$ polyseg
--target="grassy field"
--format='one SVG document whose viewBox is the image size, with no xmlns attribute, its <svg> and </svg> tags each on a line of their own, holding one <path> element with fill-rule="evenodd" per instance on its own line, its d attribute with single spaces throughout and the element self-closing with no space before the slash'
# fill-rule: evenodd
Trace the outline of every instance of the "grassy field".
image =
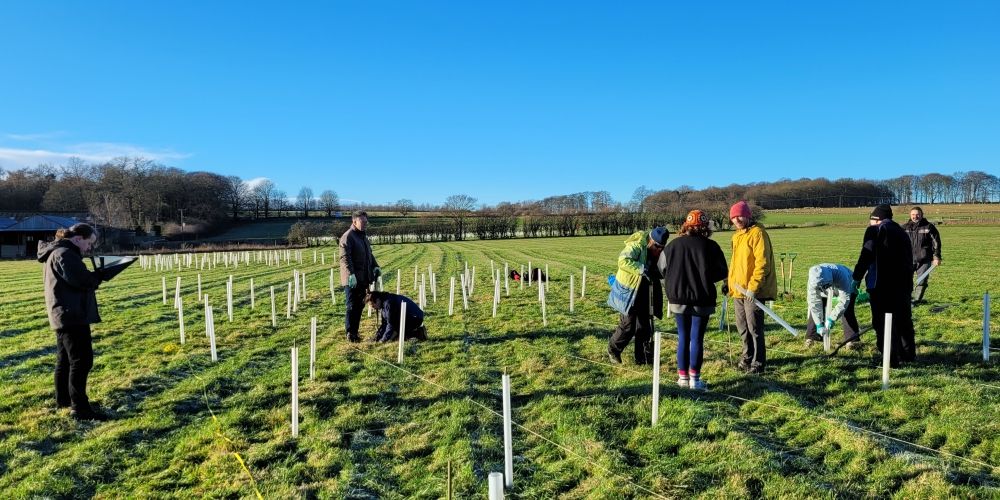
<svg viewBox="0 0 1000 500">
<path fill-rule="evenodd" d="M 675 327 L 667 318 L 656 325 L 663 334 L 663 387 L 658 426 L 651 427 L 651 371 L 631 364 L 608 365 L 604 348 L 617 316 L 605 306 L 608 276 L 625 237 L 599 237 L 380 246 L 374 251 L 388 277 L 384 288 L 395 291 L 396 268 L 402 270 L 402 290 L 413 297 L 413 267 L 438 271 L 437 301 L 428 305 L 429 342 L 407 344 L 404 366 L 395 367 L 396 345 L 348 344 L 344 339 L 342 292 L 332 307 L 327 286 L 334 248 L 324 248 L 328 265 L 312 264 L 312 250 L 304 251 L 309 297 L 292 319 L 284 319 L 285 284 L 291 280 L 292 266 L 217 268 L 200 272 L 216 312 L 219 362 L 211 362 L 195 288 L 197 270 L 186 269 L 163 274 L 134 267 L 98 291 L 105 322 L 95 326 L 96 363 L 89 391 L 115 418 L 107 423 L 78 423 L 53 405 L 51 370 L 55 349 L 44 311 L 38 262 L 0 263 L 0 495 L 4 497 L 253 497 L 256 488 L 266 498 L 441 498 L 450 462 L 456 497 L 484 496 L 488 472 L 504 470 L 500 408 L 501 373 L 512 375 L 515 471 L 514 498 L 789 497 L 999 497 L 1000 489 L 1000 369 L 981 362 L 982 295 L 1000 289 L 1000 227 L 944 227 L 944 264 L 932 277 L 927 304 L 914 310 L 920 361 L 893 372 L 891 389 L 881 392 L 881 370 L 868 332 L 863 350 L 829 358 L 768 320 L 769 367 L 765 376 L 746 376 L 734 369 L 736 332 L 718 331 L 716 317 L 706 345 L 704 376 L 711 385 L 708 394 L 680 390 L 674 385 Z M 776 310 L 797 327 L 804 329 L 806 269 L 817 262 L 854 263 L 864 229 L 860 226 L 773 230 L 775 252 L 798 252 L 793 279 L 794 298 L 776 302 Z M 550 267 L 547 326 L 543 327 L 535 289 L 512 287 L 492 318 L 490 261 Z M 467 261 L 476 267 L 476 288 L 468 310 L 447 316 L 448 279 Z M 290 437 L 289 348 L 300 345 L 301 436 Z M 176 310 L 161 301 L 161 279 L 182 276 L 188 342 L 179 345 Z M 316 380 L 308 380 L 309 319 L 316 315 L 320 326 Z M 579 294 L 580 268 L 587 265 L 587 294 L 568 312 L 569 274 L 575 274 Z M 236 300 L 233 323 L 225 316 L 225 279 L 234 275 Z M 277 287 L 279 327 L 270 327 L 269 286 Z M 247 285 L 253 276 L 257 290 L 257 309 L 250 309 Z M 374 333 L 374 318 L 363 317 L 363 336 Z M 716 235 L 728 255 L 729 232 Z M 870 323 L 868 308 L 859 307 L 859 321 Z"/>
<path fill-rule="evenodd" d="M 856 226 L 865 224 L 871 211 L 871 207 L 850 207 L 848 208 L 806 208 L 766 211 L 765 222 L 769 225 L 803 226 L 818 225 Z M 994 204 L 937 204 L 933 205 L 922 205 L 925 216 L 937 225 L 967 225 L 971 224 L 1000 225 L 1000 205 Z M 911 205 L 893 207 L 896 220 L 901 223 L 907 221 Z"/>
</svg>

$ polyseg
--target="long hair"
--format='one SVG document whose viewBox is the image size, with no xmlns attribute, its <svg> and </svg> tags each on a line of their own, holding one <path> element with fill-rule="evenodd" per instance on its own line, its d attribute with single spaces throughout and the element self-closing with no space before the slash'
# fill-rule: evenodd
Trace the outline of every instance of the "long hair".
<svg viewBox="0 0 1000 500">
<path fill-rule="evenodd" d="M 66 228 L 61 228 L 55 232 L 56 239 L 68 239 L 79 236 L 85 239 L 90 239 L 97 236 L 97 232 L 91 225 L 84 223 L 78 223 Z"/>
</svg>

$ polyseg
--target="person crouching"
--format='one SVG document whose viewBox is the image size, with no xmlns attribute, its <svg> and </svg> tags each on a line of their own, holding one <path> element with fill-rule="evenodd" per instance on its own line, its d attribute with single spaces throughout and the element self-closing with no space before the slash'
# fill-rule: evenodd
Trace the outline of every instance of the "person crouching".
<svg viewBox="0 0 1000 500">
<path fill-rule="evenodd" d="M 374 291 L 367 294 L 366 301 L 372 308 L 380 312 L 381 323 L 373 339 L 376 342 L 388 342 L 398 340 L 400 325 L 401 304 L 406 303 L 405 339 L 427 340 L 426 329 L 423 325 L 424 313 L 416 303 L 404 296 L 387 292 Z"/>
</svg>

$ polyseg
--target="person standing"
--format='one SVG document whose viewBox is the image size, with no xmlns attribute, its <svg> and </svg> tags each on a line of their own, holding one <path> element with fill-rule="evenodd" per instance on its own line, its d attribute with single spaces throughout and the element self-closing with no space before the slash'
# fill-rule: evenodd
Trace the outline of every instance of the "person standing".
<svg viewBox="0 0 1000 500">
<path fill-rule="evenodd" d="M 340 251 L 340 269 L 341 285 L 345 287 L 345 327 L 347 340 L 351 342 L 360 342 L 358 331 L 362 312 L 367 291 L 370 285 L 376 282 L 381 273 L 365 231 L 368 223 L 367 213 L 363 211 L 357 211 L 352 214 L 352 223 L 350 227 L 341 237 L 339 241 Z"/>
<path fill-rule="evenodd" d="M 404 339 L 427 340 L 426 329 L 423 323 L 424 313 L 418 305 L 406 296 L 386 292 L 374 291 L 368 293 L 366 300 L 372 307 L 380 313 L 381 323 L 373 339 L 376 342 L 387 342 L 398 340 L 399 331 L 401 326 L 401 305 L 406 302 L 406 330 Z"/>
<path fill-rule="evenodd" d="M 811 266 L 808 273 L 807 290 L 806 296 L 809 314 L 807 323 L 806 342 L 807 346 L 817 341 L 822 341 L 825 334 L 829 333 L 836 321 L 842 317 L 843 333 L 843 342 L 853 349 L 858 348 L 857 343 L 860 331 L 855 312 L 855 303 L 859 292 L 853 285 L 852 271 L 846 266 L 828 263 Z M 824 294 L 829 301 L 835 293 L 838 301 L 827 317 L 823 299 Z"/>
<path fill-rule="evenodd" d="M 642 230 L 633 234 L 625 241 L 625 247 L 618 256 L 618 269 L 608 297 L 608 304 L 620 314 L 619 324 L 609 339 L 608 354 L 610 360 L 615 363 L 622 363 L 621 354 L 634 336 L 635 342 L 635 362 L 639 365 L 651 363 L 653 354 L 650 340 L 653 330 L 652 317 L 662 318 L 662 308 L 663 294 L 657 262 L 670 234 L 665 227 L 657 227 L 648 232 Z"/>
<path fill-rule="evenodd" d="M 717 243 L 710 239 L 712 233 L 707 215 L 700 210 L 692 210 L 687 215 L 677 237 L 668 244 L 664 251 L 664 278 L 670 311 L 674 313 L 678 332 L 677 362 L 679 386 L 698 390 L 707 390 L 707 383 L 700 375 L 703 358 L 703 342 L 710 315 L 714 314 L 717 298 L 715 283 L 727 279 L 728 270 L 725 256 Z"/>
<path fill-rule="evenodd" d="M 101 322 L 95 293 L 103 278 L 98 272 L 88 270 L 83 261 L 83 255 L 93 247 L 97 239 L 97 232 L 88 224 L 80 223 L 56 232 L 56 240 L 50 243 L 40 242 L 38 249 L 38 261 L 44 264 L 43 271 L 44 295 L 50 326 L 56 332 L 57 348 L 57 360 L 54 373 L 56 403 L 59 408 L 72 407 L 72 416 L 79 420 L 107 420 L 107 416 L 92 406 L 86 391 L 88 377 L 93 365 L 93 354 L 91 324 Z"/>
<path fill-rule="evenodd" d="M 743 347 L 741 359 L 738 364 L 738 368 L 749 373 L 762 374 L 766 363 L 766 348 L 764 334 L 764 312 L 754 302 L 755 298 L 762 302 L 774 299 L 777 294 L 777 279 L 775 274 L 772 247 L 769 237 L 763 226 L 754 219 L 749 205 L 744 201 L 739 201 L 730 208 L 730 219 L 736 230 L 732 237 L 732 262 L 729 268 L 728 287 L 723 291 L 734 298 L 734 306 L 737 328 L 740 333 Z M 737 286 L 742 287 L 748 294 L 741 293 Z"/>
<path fill-rule="evenodd" d="M 876 333 L 878 350 L 882 352 L 886 313 L 892 313 L 892 328 L 890 366 L 897 367 L 903 362 L 915 360 L 916 354 L 913 325 L 911 315 L 911 304 L 913 261 L 911 242 L 904 229 L 892 219 L 891 206 L 883 204 L 875 207 L 870 216 L 869 225 L 864 234 L 862 248 L 856 265 L 853 271 L 854 289 L 858 288 L 862 279 L 866 281 L 866 288 L 869 293 L 873 327 Z"/>
<path fill-rule="evenodd" d="M 915 206 L 910 211 L 910 220 L 902 226 L 910 238 L 914 271 L 918 277 L 933 266 L 941 265 L 941 242 L 940 235 L 935 225 L 931 223 L 925 218 L 921 207 Z M 927 286 L 929 276 L 920 283 L 916 283 L 911 299 L 912 304 L 922 303 Z"/>
</svg>

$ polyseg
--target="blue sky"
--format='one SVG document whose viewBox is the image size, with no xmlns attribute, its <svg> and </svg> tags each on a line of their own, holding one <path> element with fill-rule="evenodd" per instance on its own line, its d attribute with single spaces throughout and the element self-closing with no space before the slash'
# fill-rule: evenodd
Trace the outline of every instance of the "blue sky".
<svg viewBox="0 0 1000 500">
<path fill-rule="evenodd" d="M 603 189 L 625 202 L 636 187 L 708 186 L 804 177 L 890 178 L 900 174 L 1000 169 L 1000 2 L 382 2 L 80 2 L 5 2 L 0 8 L 0 167 L 11 169 L 44 161 L 59 164 L 72 154 L 93 161 L 124 154 L 141 155 L 187 170 L 207 170 L 248 179 L 267 177 L 292 196 L 303 186 L 336 190 L 344 200 L 442 202 L 449 194 L 466 193 L 487 204 Z"/>
</svg>

